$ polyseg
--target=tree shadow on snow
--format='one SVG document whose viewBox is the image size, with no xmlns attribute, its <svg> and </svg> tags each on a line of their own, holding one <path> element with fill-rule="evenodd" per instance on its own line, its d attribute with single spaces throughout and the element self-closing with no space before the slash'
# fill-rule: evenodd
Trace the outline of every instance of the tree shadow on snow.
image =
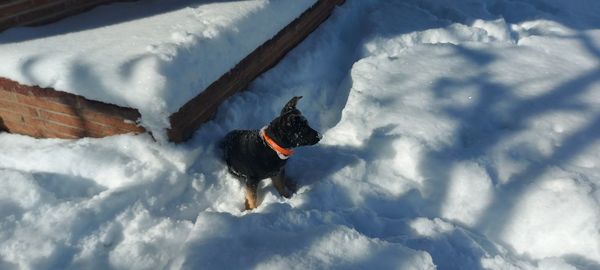
<svg viewBox="0 0 600 270">
<path fill-rule="evenodd" d="M 72 200 L 82 198 L 92 197 L 107 189 L 107 188 L 97 184 L 95 181 L 81 177 L 67 175 L 63 174 L 48 173 L 33 173 L 32 175 L 37 185 L 49 192 L 58 200 Z"/>
<path fill-rule="evenodd" d="M 225 2 L 230 2 L 233 0 L 187 0 L 165 1 L 159 5 L 148 6 L 147 0 L 141 0 L 118 3 L 112 3 L 110 8 L 105 8 L 109 5 L 102 5 L 92 8 L 92 10 L 70 17 L 63 18 L 59 21 L 40 26 L 20 27 L 8 29 L 0 33 L 0 44 L 13 43 L 44 38 L 89 30 L 146 18 L 170 12 L 181 9 L 185 7 L 193 7 L 207 4 Z"/>
<path fill-rule="evenodd" d="M 490 80 L 485 71 L 486 67 L 494 62 L 494 56 L 457 45 L 456 52 L 480 67 L 481 73 L 463 80 L 440 78 L 434 86 L 439 99 L 453 89 L 468 87 L 477 89 L 479 98 L 474 105 L 467 108 L 447 107 L 442 109 L 459 122 L 459 127 L 456 133 L 458 140 L 453 144 L 439 150 L 430 152 L 422 159 L 420 168 L 423 174 L 430 180 L 429 184 L 435 192 L 430 199 L 430 214 L 442 217 L 442 207 L 448 196 L 450 178 L 449 171 L 456 163 L 464 161 L 474 161 L 485 168 L 494 185 L 493 198 L 473 227 L 493 237 L 499 238 L 510 221 L 519 200 L 526 196 L 528 190 L 553 166 L 562 166 L 575 158 L 589 146 L 600 140 L 600 114 L 596 114 L 587 124 L 569 135 L 561 141 L 551 155 L 527 162 L 526 168 L 511 176 L 508 183 L 502 184 L 499 179 L 499 173 L 486 157 L 490 150 L 520 132 L 527 130 L 532 119 L 553 112 L 589 112 L 592 108 L 580 101 L 579 97 L 591 90 L 594 84 L 600 82 L 600 68 L 597 67 L 555 87 L 542 95 L 525 98 L 519 98 L 510 94 L 509 87 Z M 600 60 L 600 50 L 584 32 L 575 37 L 590 54 Z"/>
<path fill-rule="evenodd" d="M 563 256 L 563 259 L 568 263 L 572 265 L 577 267 L 577 269 L 585 270 L 589 270 L 600 269 L 600 263 L 596 261 L 593 261 L 579 255 L 573 254 L 574 255 L 569 255 Z"/>
<path fill-rule="evenodd" d="M 0 256 L 0 269 L 9 270 L 15 270 L 19 269 L 17 265 L 3 260 L 2 256 Z"/>
</svg>

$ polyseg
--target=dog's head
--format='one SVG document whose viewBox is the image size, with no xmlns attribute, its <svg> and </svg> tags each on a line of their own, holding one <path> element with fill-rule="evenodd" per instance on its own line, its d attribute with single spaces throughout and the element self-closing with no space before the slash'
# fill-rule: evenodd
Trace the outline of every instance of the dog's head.
<svg viewBox="0 0 600 270">
<path fill-rule="evenodd" d="M 317 131 L 310 127 L 306 119 L 296 107 L 298 100 L 302 98 L 301 96 L 297 96 L 288 101 L 282 110 L 280 116 L 273 120 L 269 126 L 273 133 L 275 133 L 286 147 L 295 147 L 309 145 L 313 145 L 319 142 L 322 137 Z"/>
</svg>

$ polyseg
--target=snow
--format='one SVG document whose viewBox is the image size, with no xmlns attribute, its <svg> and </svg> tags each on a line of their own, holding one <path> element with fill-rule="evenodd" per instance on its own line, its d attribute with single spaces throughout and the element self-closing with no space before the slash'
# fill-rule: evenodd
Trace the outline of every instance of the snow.
<svg viewBox="0 0 600 270">
<path fill-rule="evenodd" d="M 273 69 L 256 80 L 249 89 L 224 103 L 215 119 L 198 130 L 190 142 L 180 145 L 155 142 L 147 135 L 77 140 L 38 139 L 1 133 L 0 139 L 0 269 L 217 269 L 230 268 L 283 269 L 600 269 L 600 18 L 600 1 L 509 1 L 363 0 L 347 2 L 323 25 Z M 231 129 L 259 128 L 271 120 L 291 96 L 304 95 L 298 106 L 311 124 L 325 136 L 316 146 L 299 148 L 287 164 L 287 173 L 299 183 L 300 189 L 291 199 L 280 198 L 268 179 L 261 184 L 262 204 L 252 212 L 243 211 L 243 189 L 220 162 L 214 145 Z"/>
<path fill-rule="evenodd" d="M 232 68 L 255 49 L 271 38 L 313 4 L 316 0 L 295 0 L 210 1 L 186 0 L 164 1 L 153 0 L 140 2 L 114 4 L 97 8 L 92 11 L 44 27 L 10 29 L 0 35 L 0 76 L 28 85 L 36 85 L 81 95 L 89 99 L 138 109 L 142 115 L 141 124 L 158 136 L 162 136 L 165 128 L 169 127 L 168 117 L 183 105 Z"/>
</svg>

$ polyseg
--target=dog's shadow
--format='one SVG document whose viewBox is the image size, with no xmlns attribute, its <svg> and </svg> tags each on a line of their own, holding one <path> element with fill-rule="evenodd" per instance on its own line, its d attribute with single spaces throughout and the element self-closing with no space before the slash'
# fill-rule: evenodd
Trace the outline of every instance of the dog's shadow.
<svg viewBox="0 0 600 270">
<path fill-rule="evenodd" d="M 287 166 L 286 170 L 291 178 L 297 183 L 299 188 L 306 186 L 312 185 L 320 181 L 328 179 L 337 172 L 347 167 L 351 167 L 363 161 L 370 162 L 375 160 L 392 158 L 396 155 L 396 151 L 390 146 L 401 135 L 392 133 L 397 125 L 391 124 L 374 129 L 369 138 L 360 146 L 355 146 L 323 145 L 320 144 L 310 147 L 299 149 L 297 157 L 292 158 Z"/>
</svg>

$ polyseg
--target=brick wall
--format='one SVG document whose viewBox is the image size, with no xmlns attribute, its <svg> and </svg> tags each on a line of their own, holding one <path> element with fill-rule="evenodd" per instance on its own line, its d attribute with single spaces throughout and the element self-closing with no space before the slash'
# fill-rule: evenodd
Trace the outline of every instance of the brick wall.
<svg viewBox="0 0 600 270">
<path fill-rule="evenodd" d="M 119 134 L 144 132 L 143 128 L 139 127 L 135 122 L 141 117 L 137 110 L 89 100 L 79 96 L 51 89 L 27 86 L 22 85 L 18 83 L 4 78 L 0 78 L 0 129 L 13 133 L 28 135 L 39 138 L 67 138 L 100 137 Z"/>
<path fill-rule="evenodd" d="M 16 26 L 41 24 L 50 22 L 85 11 L 95 6 L 102 4 L 120 1 L 118 0 L 0 0 L 0 31 Z"/>
</svg>

